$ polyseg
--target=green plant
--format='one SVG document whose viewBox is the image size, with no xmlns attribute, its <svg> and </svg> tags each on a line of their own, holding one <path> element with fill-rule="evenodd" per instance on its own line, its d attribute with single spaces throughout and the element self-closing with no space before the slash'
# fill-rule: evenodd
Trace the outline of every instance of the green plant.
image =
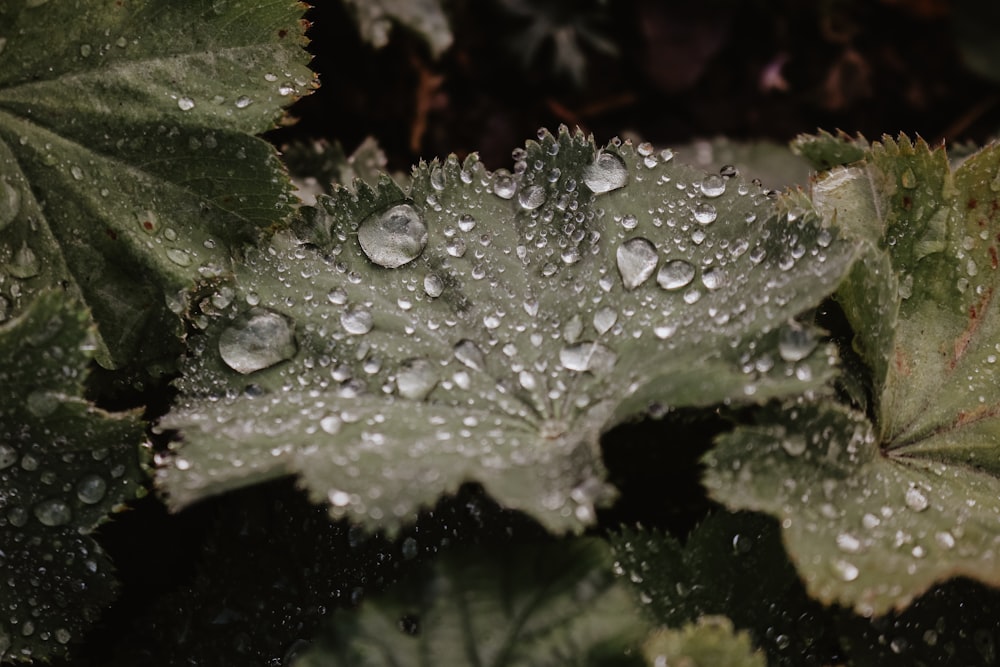
<svg viewBox="0 0 1000 667">
<path fill-rule="evenodd" d="M 996 364 L 1000 346 L 996 308 L 1000 152 L 991 145 L 953 168 L 944 150 L 902 136 L 875 141 L 823 133 L 795 141 L 794 149 L 821 170 L 806 191 L 768 191 L 731 165 L 710 173 L 681 164 L 671 151 L 614 140 L 601 147 L 579 130 L 544 131 L 513 153 L 513 168 L 490 171 L 474 156 L 420 162 L 408 176 L 389 177 L 373 143 L 353 160 L 324 145 L 291 147 L 283 158 L 260 138 L 288 102 L 317 86 L 306 62 L 301 6 L 283 1 L 147 2 L 0 5 L 0 398 L 0 560 L 6 575 L 0 605 L 0 660 L 51 661 L 85 649 L 114 599 L 112 566 L 91 532 L 151 489 L 172 510 L 214 501 L 219 511 L 195 576 L 148 607 L 151 631 L 138 643 L 122 641 L 103 656 L 111 664 L 188 661 L 317 664 L 718 664 L 993 660 L 998 596 L 973 582 L 997 586 Z M 617 523 L 603 513 L 618 495 L 600 439 L 614 426 L 640 418 L 707 423 L 714 434 L 701 477 L 717 505 L 686 535 Z M 118 387 L 163 393 L 168 379 L 178 393 L 154 414 L 106 410 Z M 315 185 L 315 203 L 294 200 L 290 172 Z M 48 49 L 46 21 L 72 26 L 71 38 Z M 433 2 L 437 54 L 447 46 Z M 674 440 L 662 446 L 694 451 L 699 443 Z M 400 579 L 392 593 L 350 609 Z M 313 505 L 283 483 L 292 477 Z"/>
</svg>

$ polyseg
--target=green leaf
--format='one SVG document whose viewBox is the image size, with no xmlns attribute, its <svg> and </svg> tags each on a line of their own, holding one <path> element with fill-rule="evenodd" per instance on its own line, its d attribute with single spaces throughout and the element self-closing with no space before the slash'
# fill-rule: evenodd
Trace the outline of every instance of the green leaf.
<svg viewBox="0 0 1000 667">
<path fill-rule="evenodd" d="M 759 509 L 781 518 L 788 548 L 811 592 L 822 600 L 844 602 L 867 616 L 901 608 L 933 584 L 960 574 L 994 585 L 1000 584 L 1000 561 L 995 544 L 1000 505 L 1000 420 L 1000 390 L 995 371 L 1000 342 L 1000 314 L 993 303 L 999 276 L 997 261 L 1000 149 L 988 147 L 951 172 L 945 151 L 903 138 L 874 145 L 861 165 L 828 173 L 813 189 L 817 208 L 865 244 L 865 252 L 837 296 L 856 334 L 855 345 L 873 372 L 875 420 L 833 404 L 791 406 L 764 414 L 758 424 L 721 438 L 717 451 L 709 454 L 708 484 L 714 496 L 732 507 Z"/>
<path fill-rule="evenodd" d="M 314 77 L 307 69 L 300 4 L 287 0 L 238 0 L 111 3 L 88 0 L 75 3 L 6 3 L 0 10 L 0 225 L 0 263 L 6 284 L 0 297 L 18 313 L 40 290 L 65 284 L 91 308 L 98 325 L 98 361 L 114 367 L 136 359 L 140 346 L 145 357 L 156 355 L 168 331 L 179 328 L 164 303 L 201 278 L 227 272 L 230 245 L 256 239 L 257 231 L 288 216 L 290 186 L 272 147 L 251 135 L 271 128 L 282 106 L 311 89 Z M 71 26 L 71 31 L 52 31 L 53 25 Z"/>
<path fill-rule="evenodd" d="M 686 667 L 767 667 L 767 660 L 762 653 L 754 651 L 747 633 L 735 631 L 730 621 L 724 617 L 703 617 L 695 624 L 689 624 L 680 629 L 663 629 L 652 634 L 645 644 L 644 651 L 649 666 L 658 667 L 677 664 Z"/>
<path fill-rule="evenodd" d="M 357 613 L 340 612 L 332 619 L 327 632 L 295 665 L 302 667 L 317 665 L 483 666 L 628 665 L 637 662 L 628 656 L 647 629 L 625 590 L 611 574 L 606 546 L 597 539 L 578 539 L 570 542 L 526 546 L 503 550 L 468 549 L 448 551 L 432 568 L 392 589 L 392 596 L 366 602 Z"/>
<path fill-rule="evenodd" d="M 0 326 L 0 560 L 0 568 L 5 573 L 3 607 L 0 616 L 0 657 L 47 660 L 66 653 L 68 643 L 77 641 L 114 597 L 112 567 L 99 546 L 88 534 L 126 501 L 142 493 L 144 459 L 139 448 L 144 439 L 144 426 L 135 414 L 108 415 L 80 398 L 83 375 L 93 352 L 93 339 L 86 313 L 67 305 L 62 294 L 45 292 L 19 317 Z"/>
<path fill-rule="evenodd" d="M 398 23 L 422 38 L 429 48 L 433 57 L 438 58 L 452 45 L 453 38 L 448 19 L 439 0 L 343 0 L 357 21 L 359 30 L 363 38 L 377 48 L 384 47 L 388 42 L 390 33 L 394 23 Z"/>
<path fill-rule="evenodd" d="M 728 165 L 736 168 L 744 178 L 760 180 L 767 188 L 780 189 L 808 183 L 810 175 L 810 164 L 805 158 L 794 153 L 787 145 L 766 141 L 733 141 L 723 136 L 710 140 L 701 140 L 675 148 L 675 158 L 692 166 L 708 171 L 720 171 Z"/>
<path fill-rule="evenodd" d="M 611 499 L 598 444 L 602 431 L 651 407 L 757 402 L 822 387 L 832 372 L 833 348 L 819 343 L 815 330 L 792 320 L 834 288 L 853 256 L 853 245 L 840 241 L 804 209 L 781 210 L 760 189 L 733 176 L 705 175 L 662 156 L 614 143 L 598 152 L 590 140 L 564 130 L 516 152 L 518 167 L 489 174 L 475 159 L 420 165 L 406 193 L 386 177 L 374 189 L 359 183 L 357 194 L 342 189 L 299 225 L 298 237 L 283 234 L 237 269 L 236 282 L 206 295 L 196 322 L 206 333 L 194 336 L 177 406 L 162 422 L 163 429 L 180 429 L 184 443 L 176 458 L 159 471 L 159 483 L 174 508 L 232 488 L 296 472 L 315 500 L 329 503 L 333 514 L 394 530 L 417 510 L 468 481 L 479 481 L 504 507 L 525 510 L 553 531 L 578 531 L 594 521 L 594 507 Z"/>
<path fill-rule="evenodd" d="M 746 512 L 730 513 L 719 510 L 710 515 L 692 531 L 683 545 L 668 533 L 640 528 L 623 528 L 611 537 L 618 573 L 630 583 L 638 599 L 656 624 L 678 628 L 707 616 L 726 616 L 738 628 L 748 630 L 755 645 L 767 651 L 771 665 L 800 665 L 805 660 L 810 664 L 824 664 L 838 655 L 840 648 L 834 629 L 834 611 L 824 608 L 808 596 L 782 546 L 780 528 L 771 517 Z"/>
<path fill-rule="evenodd" d="M 856 137 L 851 137 L 839 129 L 835 135 L 822 130 L 816 135 L 799 135 L 791 144 L 792 151 L 809 161 L 815 169 L 826 170 L 836 166 L 846 165 L 862 159 L 869 145 L 867 141 L 860 135 Z"/>
</svg>

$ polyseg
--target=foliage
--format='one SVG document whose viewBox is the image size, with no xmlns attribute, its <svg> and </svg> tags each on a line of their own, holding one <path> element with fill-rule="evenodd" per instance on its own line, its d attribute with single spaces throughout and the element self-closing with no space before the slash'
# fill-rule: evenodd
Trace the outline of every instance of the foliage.
<svg viewBox="0 0 1000 667">
<path fill-rule="evenodd" d="M 989 145 L 962 160 L 905 135 L 873 142 L 841 132 L 799 137 L 790 149 L 717 143 L 677 152 L 617 138 L 601 145 L 579 129 L 540 130 L 504 168 L 488 169 L 475 154 L 422 161 L 408 174 L 385 174 L 388 161 L 371 138 L 349 157 L 339 144 L 292 140 L 279 152 L 256 135 L 273 128 L 284 106 L 317 86 L 306 64 L 304 7 L 288 0 L 78 3 L 0 2 L 0 560 L 6 573 L 0 605 L 0 661 L 94 660 L 95 664 L 464 664 L 906 664 L 995 661 L 1000 578 L 997 521 L 1000 516 L 998 274 L 1000 147 Z M 619 526 L 612 428 L 639 419 L 663 419 L 662 450 L 704 461 L 703 482 L 716 507 L 690 530 Z M 147 502 L 187 517 L 210 507 L 189 581 L 120 614 L 105 534 L 141 528 L 109 517 L 153 488 Z M 555 34 L 557 65 L 582 78 L 577 36 L 603 49 L 586 16 L 554 2 L 536 7 L 508 0 L 502 6 L 532 22 L 520 45 L 529 60 Z M 441 57 L 453 38 L 441 3 L 347 2 L 365 38 L 381 46 L 392 20 L 410 27 Z M 95 371 L 119 386 L 152 377 L 152 391 L 121 399 L 83 381 Z M 802 184 L 802 159 L 818 170 L 807 186 L 780 194 L 755 179 L 760 168 L 780 185 Z M 704 443 L 676 423 L 710 419 L 718 428 Z M 156 568 L 141 562 L 138 591 L 154 587 Z M 634 448 L 637 468 L 668 459 Z M 156 440 L 155 473 L 147 470 L 148 439 Z M 52 39 L 50 20 L 68 27 L 66 39 Z"/>
</svg>

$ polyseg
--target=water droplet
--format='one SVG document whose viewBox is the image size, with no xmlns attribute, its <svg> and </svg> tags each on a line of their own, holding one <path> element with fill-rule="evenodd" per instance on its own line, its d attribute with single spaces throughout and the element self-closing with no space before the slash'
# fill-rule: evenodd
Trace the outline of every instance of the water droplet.
<svg viewBox="0 0 1000 667">
<path fill-rule="evenodd" d="M 794 435 L 785 437 L 780 441 L 781 446 L 790 456 L 797 457 L 803 454 L 807 448 L 807 442 L 804 436 L 799 436 Z"/>
<path fill-rule="evenodd" d="M 428 229 L 415 209 L 408 204 L 400 204 L 386 211 L 369 216 L 358 227 L 358 239 L 362 249 L 367 257 L 376 264 L 388 268 L 396 268 L 414 260 L 423 252 L 428 240 Z"/>
<path fill-rule="evenodd" d="M 839 533 L 836 538 L 836 543 L 839 549 L 847 553 L 856 553 L 860 551 L 862 546 L 861 541 L 855 536 L 848 533 Z"/>
<path fill-rule="evenodd" d="M 432 363 L 425 359 L 415 358 L 401 362 L 399 369 L 396 374 L 396 384 L 399 395 L 412 400 L 424 400 L 437 384 L 439 379 Z"/>
<path fill-rule="evenodd" d="M 543 187 L 536 185 L 531 185 L 521 191 L 518 196 L 518 202 L 525 210 L 533 210 L 541 206 L 546 201 L 546 193 Z"/>
<path fill-rule="evenodd" d="M 856 580 L 860 573 L 858 568 L 853 564 L 845 560 L 838 559 L 832 562 L 832 567 L 835 574 L 845 582 L 850 582 Z"/>
<path fill-rule="evenodd" d="M 443 292 L 444 284 L 440 277 L 434 274 L 429 274 L 425 276 L 423 284 L 425 293 L 429 296 L 433 298 L 440 296 Z"/>
<path fill-rule="evenodd" d="M 239 317 L 220 334 L 218 346 L 223 361 L 232 369 L 242 374 L 247 374 L 270 367 L 295 355 L 297 348 L 292 321 L 283 315 L 265 308 L 255 307 Z"/>
<path fill-rule="evenodd" d="M 476 343 L 468 339 L 462 339 L 454 346 L 454 354 L 457 360 L 466 366 L 472 369 L 482 371 L 485 367 L 485 357 L 482 351 Z"/>
<path fill-rule="evenodd" d="M 107 483 L 102 477 L 96 474 L 88 474 L 83 477 L 77 482 L 76 487 L 77 496 L 81 502 L 88 504 L 96 504 L 104 497 L 107 489 Z"/>
<path fill-rule="evenodd" d="M 328 495 L 329 502 L 336 507 L 344 507 L 348 505 L 351 499 L 349 494 L 343 491 L 337 490 L 331 490 Z"/>
<path fill-rule="evenodd" d="M 713 174 L 705 177 L 700 184 L 700 189 L 705 197 L 714 198 L 722 195 L 726 189 L 726 180 L 720 175 Z"/>
<path fill-rule="evenodd" d="M 343 420 L 337 415 L 330 414 L 324 417 L 320 420 L 320 428 L 326 433 L 330 435 L 336 435 L 340 430 L 343 424 Z"/>
<path fill-rule="evenodd" d="M 190 265 L 192 261 L 190 254 L 185 250 L 178 248 L 168 248 L 166 251 L 166 255 L 170 261 L 179 266 L 185 267 Z"/>
<path fill-rule="evenodd" d="M 0 470 L 7 468 L 16 463 L 19 457 L 18 451 L 10 445 L 5 443 L 0 443 Z"/>
<path fill-rule="evenodd" d="M 240 109 L 244 109 L 252 104 L 252 99 L 249 97 L 244 95 L 238 97 L 235 101 L 236 108 Z"/>
<path fill-rule="evenodd" d="M 779 330 L 778 351 L 782 359 L 789 362 L 796 362 L 807 358 L 817 347 L 818 343 L 811 329 L 803 326 L 795 320 L 790 320 Z"/>
<path fill-rule="evenodd" d="M 935 538 L 936 542 L 942 547 L 948 549 L 952 549 L 955 545 L 956 542 L 954 536 L 947 531 L 936 532 Z"/>
<path fill-rule="evenodd" d="M 915 486 L 910 486 L 905 493 L 905 502 L 908 507 L 917 512 L 921 512 L 925 510 L 929 507 L 929 502 L 926 496 Z"/>
<path fill-rule="evenodd" d="M 30 278 L 38 274 L 40 270 L 40 260 L 33 250 L 24 242 L 18 251 L 15 252 L 11 262 L 7 266 L 8 271 L 14 278 L 25 279 Z"/>
<path fill-rule="evenodd" d="M 417 540 L 412 537 L 406 537 L 401 544 L 401 552 L 405 560 L 411 560 L 419 554 L 419 546 Z"/>
<path fill-rule="evenodd" d="M 72 636 L 70 632 L 64 628 L 59 628 L 55 630 L 54 635 L 57 641 L 61 644 L 67 644 L 71 640 Z"/>
<path fill-rule="evenodd" d="M 374 323 L 373 316 L 369 311 L 362 308 L 352 308 L 342 313 L 340 320 L 343 327 L 348 333 L 355 335 L 363 335 L 372 330 Z"/>
<path fill-rule="evenodd" d="M 702 202 L 694 206 L 692 211 L 695 219 L 698 223 L 706 225 L 715 221 L 717 217 L 717 212 L 715 207 L 708 203 Z"/>
<path fill-rule="evenodd" d="M 583 174 L 583 181 L 594 194 L 601 194 L 624 187 L 627 181 L 628 173 L 624 163 L 620 157 L 612 153 L 601 151 L 597 154 L 594 162 L 585 168 Z"/>
<path fill-rule="evenodd" d="M 695 267 L 686 261 L 682 260 L 673 260 L 665 263 L 661 268 L 657 275 L 657 282 L 664 290 L 678 290 L 688 285 L 694 278 L 696 271 Z"/>
<path fill-rule="evenodd" d="M 458 228 L 464 232 L 469 232 L 473 230 L 476 225 L 476 221 L 474 217 L 465 213 L 464 215 L 460 216 L 458 220 Z"/>
<path fill-rule="evenodd" d="M 83 169 L 76 165 L 73 165 L 70 169 L 71 176 L 78 181 L 82 180 L 84 178 L 84 174 Z"/>
<path fill-rule="evenodd" d="M 599 375 L 606 375 L 612 371 L 617 360 L 617 354 L 610 349 L 598 343 L 590 341 L 585 341 L 562 348 L 559 355 L 561 365 L 568 370 L 580 372 L 589 371 Z"/>
<path fill-rule="evenodd" d="M 62 500 L 58 498 L 51 498 L 38 503 L 33 510 L 34 514 L 40 523 L 47 526 L 59 526 L 68 523 L 72 518 L 72 513 L 70 507 Z"/>
<path fill-rule="evenodd" d="M 649 240 L 638 236 L 627 241 L 620 246 L 617 251 L 617 264 L 626 290 L 632 290 L 643 284 L 654 272 L 658 263 L 658 259 L 655 247 Z"/>
<path fill-rule="evenodd" d="M 2 229 L 14 221 L 20 211 L 21 205 L 21 192 L 5 180 L 0 179 L 0 229 Z"/>
<path fill-rule="evenodd" d="M 182 97 L 177 100 L 177 106 L 183 111 L 187 111 L 195 107 L 195 102 L 191 98 L 187 97 Z"/>
<path fill-rule="evenodd" d="M 611 329 L 617 321 L 618 313 L 614 308 L 608 307 L 603 307 L 594 314 L 593 321 L 594 328 L 597 330 L 598 334 L 602 335 Z"/>
<path fill-rule="evenodd" d="M 706 289 L 711 290 L 717 290 L 724 286 L 727 282 L 727 278 L 725 270 L 719 267 L 710 267 L 703 272 L 701 280 Z"/>
<path fill-rule="evenodd" d="M 493 175 L 493 180 L 492 187 L 494 194 L 503 199 L 511 199 L 515 194 L 517 187 L 517 183 L 513 176 L 506 169 L 499 169 Z"/>
</svg>

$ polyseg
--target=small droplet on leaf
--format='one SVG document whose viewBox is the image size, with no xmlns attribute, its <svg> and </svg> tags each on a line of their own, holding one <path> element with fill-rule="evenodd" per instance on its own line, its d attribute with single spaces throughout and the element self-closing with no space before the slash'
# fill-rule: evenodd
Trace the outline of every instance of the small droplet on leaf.
<svg viewBox="0 0 1000 667">
<path fill-rule="evenodd" d="M 690 284 L 694 277 L 696 272 L 695 266 L 684 260 L 673 260 L 665 263 L 661 268 L 657 275 L 657 282 L 661 288 L 669 291 L 678 290 Z"/>
<path fill-rule="evenodd" d="M 658 256 L 654 245 L 648 239 L 637 237 L 628 240 L 619 247 L 616 254 L 618 268 L 622 278 L 623 284 L 626 290 L 632 290 L 638 287 L 648 280 L 655 270 L 658 262 Z"/>
<path fill-rule="evenodd" d="M 583 181 L 594 194 L 601 194 L 624 187 L 627 181 L 628 173 L 624 163 L 621 158 L 613 153 L 601 151 L 597 155 L 595 161 L 584 169 L 583 176 Z"/>
<path fill-rule="evenodd" d="M 293 325 L 290 319 L 279 313 L 260 307 L 255 307 L 239 317 L 220 334 L 218 348 L 223 361 L 232 369 L 242 374 L 247 374 L 264 369 L 291 358 L 296 354 L 297 348 Z"/>
</svg>

